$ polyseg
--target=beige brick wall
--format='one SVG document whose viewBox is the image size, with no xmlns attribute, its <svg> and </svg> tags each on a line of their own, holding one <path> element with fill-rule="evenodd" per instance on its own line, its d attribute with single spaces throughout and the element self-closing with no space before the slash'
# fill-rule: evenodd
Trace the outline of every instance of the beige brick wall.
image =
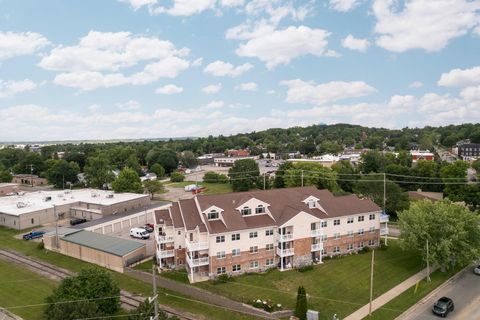
<svg viewBox="0 0 480 320">
<path fill-rule="evenodd" d="M 210 259 L 211 272 L 216 275 L 218 267 L 226 267 L 226 273 L 232 273 L 232 266 L 236 264 L 241 264 L 241 272 L 258 272 L 263 270 L 266 268 L 265 264 L 266 260 L 272 258 L 276 261 L 279 260 L 275 256 L 275 249 L 267 251 L 265 248 L 259 248 L 257 253 L 252 254 L 248 251 L 242 251 L 239 256 L 233 257 L 231 252 L 227 252 L 225 258 L 219 259 L 215 256 L 211 256 Z M 254 261 L 258 261 L 259 266 L 255 269 L 250 269 L 250 262 Z"/>
<path fill-rule="evenodd" d="M 368 246 L 368 240 L 376 240 L 375 245 L 378 246 L 380 238 L 379 234 L 379 230 L 375 230 L 375 232 L 371 232 L 367 231 L 362 235 L 358 235 L 357 233 L 353 234 L 353 237 L 346 235 L 341 236 L 340 238 L 336 240 L 332 237 L 328 238 L 324 243 L 324 250 L 326 250 L 326 255 L 334 255 L 333 250 L 335 246 L 340 246 L 340 254 L 344 254 L 349 252 L 347 249 L 347 245 L 352 242 L 353 246 L 353 251 L 358 251 L 358 244 L 363 241 L 365 247 Z"/>
</svg>

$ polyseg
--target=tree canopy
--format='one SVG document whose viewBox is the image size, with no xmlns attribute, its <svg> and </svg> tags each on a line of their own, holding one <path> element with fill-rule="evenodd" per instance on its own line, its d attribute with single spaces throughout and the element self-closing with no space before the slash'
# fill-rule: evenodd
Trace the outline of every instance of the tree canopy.
<svg viewBox="0 0 480 320">
<path fill-rule="evenodd" d="M 255 186 L 256 179 L 259 177 L 260 173 L 258 164 L 255 160 L 251 159 L 242 159 L 235 161 L 234 165 L 229 170 L 228 175 L 231 181 L 233 191 L 247 191 L 251 189 Z"/>
<path fill-rule="evenodd" d="M 88 186 L 95 188 L 103 189 L 105 186 L 113 181 L 115 177 L 110 164 L 107 155 L 101 154 L 95 157 L 90 157 L 86 160 L 86 164 L 84 169 L 85 177 L 87 181 Z"/>
<path fill-rule="evenodd" d="M 143 186 L 137 172 L 127 167 L 121 171 L 119 175 L 112 183 L 112 187 L 115 192 L 126 192 L 139 193 L 143 193 Z"/>
<path fill-rule="evenodd" d="M 48 181 L 52 184 L 57 188 L 63 188 L 67 187 L 68 183 L 75 184 L 78 180 L 77 176 L 80 172 L 80 169 L 77 163 L 73 162 L 68 162 L 64 160 L 50 160 L 46 163 L 49 167 L 45 174 Z"/>
</svg>

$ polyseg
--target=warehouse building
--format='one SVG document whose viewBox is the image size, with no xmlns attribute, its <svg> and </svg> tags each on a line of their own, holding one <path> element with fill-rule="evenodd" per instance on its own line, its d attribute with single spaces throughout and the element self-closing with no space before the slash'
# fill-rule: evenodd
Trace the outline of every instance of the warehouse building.
<svg viewBox="0 0 480 320">
<path fill-rule="evenodd" d="M 89 220 L 94 220 L 119 213 L 126 212 L 129 210 L 142 208 L 150 204 L 150 200 L 148 195 L 128 193 L 116 193 L 109 191 L 90 189 L 82 189 L 78 190 L 46 191 L 29 192 L 11 196 L 0 197 L 0 225 L 16 229 L 23 229 L 54 222 L 56 219 L 83 218 Z"/>
</svg>

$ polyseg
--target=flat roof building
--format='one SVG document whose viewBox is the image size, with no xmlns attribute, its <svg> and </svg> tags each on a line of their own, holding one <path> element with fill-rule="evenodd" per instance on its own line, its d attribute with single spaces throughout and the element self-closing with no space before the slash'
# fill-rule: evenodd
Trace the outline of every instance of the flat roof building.
<svg viewBox="0 0 480 320">
<path fill-rule="evenodd" d="M 14 183 L 0 183 L 0 197 L 2 196 L 11 195 L 18 192 L 19 190 L 19 185 Z"/>
</svg>

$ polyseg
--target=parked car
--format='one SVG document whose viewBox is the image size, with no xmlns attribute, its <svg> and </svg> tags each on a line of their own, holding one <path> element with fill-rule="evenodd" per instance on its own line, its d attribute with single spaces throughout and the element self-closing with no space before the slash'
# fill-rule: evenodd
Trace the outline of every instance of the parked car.
<svg viewBox="0 0 480 320">
<path fill-rule="evenodd" d="M 75 225 L 87 222 L 87 219 L 83 218 L 74 218 L 76 219 L 71 219 L 70 221 L 70 225 Z"/>
<path fill-rule="evenodd" d="M 28 233 L 24 235 L 23 234 L 23 239 L 26 240 L 30 240 L 40 238 L 42 238 L 45 233 L 44 231 L 32 231 Z"/>
<path fill-rule="evenodd" d="M 475 273 L 473 274 L 480 275 L 480 265 L 479 265 L 475 267 L 473 271 Z"/>
<path fill-rule="evenodd" d="M 454 305 L 453 300 L 447 297 L 441 297 L 439 300 L 434 303 L 432 310 L 433 313 L 440 316 L 445 317 L 449 314 L 448 313 L 454 310 Z"/>
<path fill-rule="evenodd" d="M 130 231 L 130 236 L 134 238 L 144 239 L 148 239 L 150 236 L 148 232 L 143 228 L 132 228 Z"/>
<path fill-rule="evenodd" d="M 152 233 L 154 230 L 154 228 L 152 224 L 147 224 L 143 227 L 148 233 Z"/>
</svg>

